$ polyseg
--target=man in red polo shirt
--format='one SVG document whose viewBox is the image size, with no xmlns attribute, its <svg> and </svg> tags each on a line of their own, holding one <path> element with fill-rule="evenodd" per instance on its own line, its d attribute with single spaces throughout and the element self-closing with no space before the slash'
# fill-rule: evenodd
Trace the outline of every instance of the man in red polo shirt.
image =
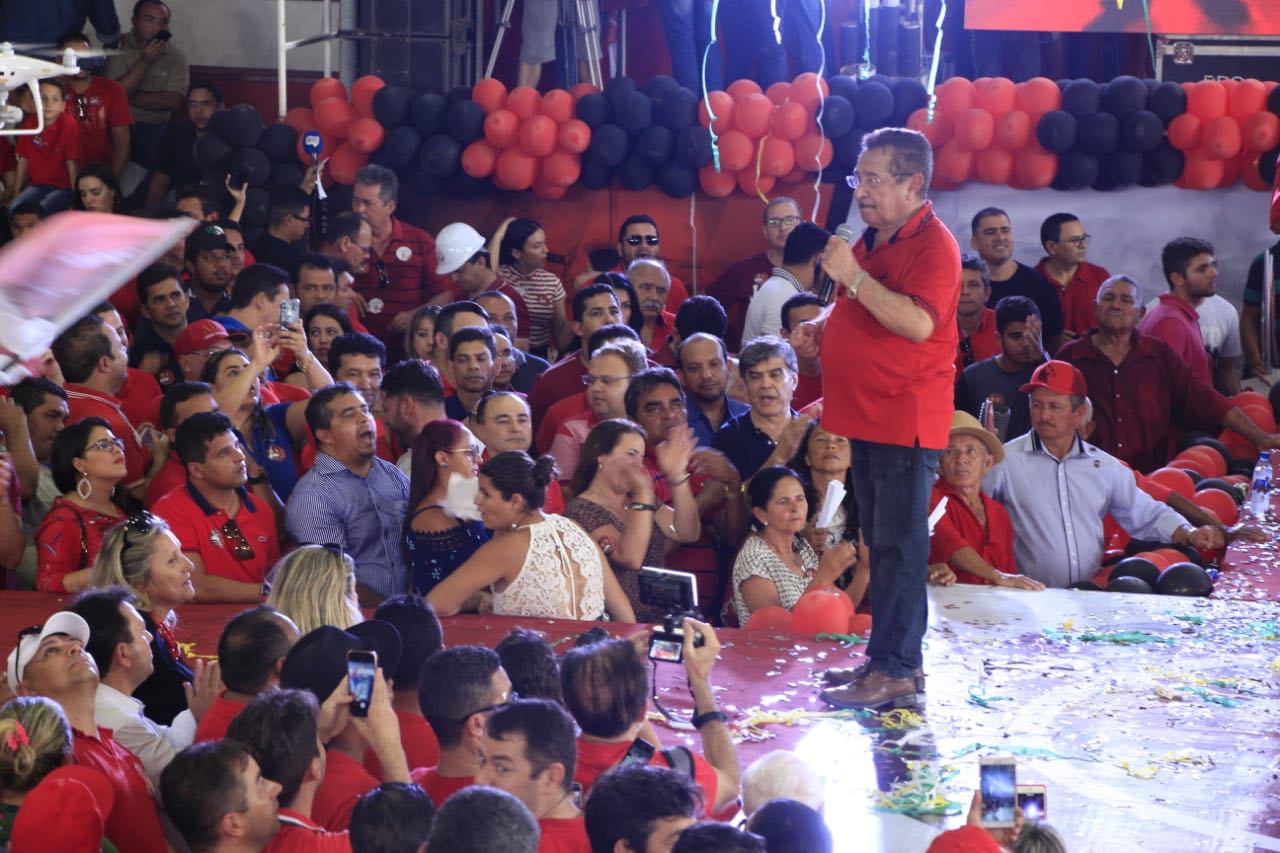
<svg viewBox="0 0 1280 853">
<path fill-rule="evenodd" d="M 399 724 L 407 762 L 410 768 L 435 766 L 439 761 L 440 749 L 437 737 L 424 717 L 418 695 L 422 664 L 443 647 L 443 631 L 434 610 L 422 596 L 401 593 L 383 601 L 374 613 L 374 618 L 392 625 L 399 633 L 402 643 L 402 651 L 398 667 L 390 673 L 393 689 L 392 701 Z M 365 756 L 365 767 L 372 775 L 380 777 L 383 771 L 371 749 Z"/>
<path fill-rule="evenodd" d="M 133 367 L 126 367 L 126 381 L 117 392 L 123 410 L 132 423 L 139 428 L 154 426 L 158 418 L 158 409 L 162 391 L 156 378 L 149 372 Z M 100 317 L 115 334 L 128 362 L 130 341 L 128 331 L 118 310 L 109 302 L 103 302 L 94 308 L 93 313 Z"/>
<path fill-rule="evenodd" d="M 127 378 L 127 358 L 116 333 L 97 315 L 91 314 L 78 321 L 55 340 L 52 349 L 66 383 L 70 424 L 90 416 L 103 417 L 110 425 L 113 433 L 124 442 L 127 470 L 125 485 L 141 500 L 150 481 L 162 466 L 167 456 L 167 442 L 162 435 L 151 433 L 151 450 L 142 447 L 138 432 L 123 409 L 123 402 L 118 395 Z"/>
<path fill-rule="evenodd" d="M 119 82 L 91 72 L 89 66 L 99 60 L 81 59 L 79 73 L 67 79 L 67 112 L 78 121 L 81 129 L 82 150 L 81 167 L 99 165 L 109 168 L 118 180 L 129 160 L 130 146 L 130 127 L 134 122 L 125 89 Z M 90 50 L 91 45 L 84 33 L 72 33 L 61 37 L 58 48 L 81 52 Z"/>
<path fill-rule="evenodd" d="M 110 731 L 96 725 L 95 700 L 99 679 L 94 659 L 85 651 L 90 635 L 89 625 L 78 614 L 62 611 L 50 617 L 39 631 L 24 632 L 8 658 L 7 679 L 10 690 L 18 696 L 44 696 L 61 706 L 73 731 L 73 762 L 100 770 L 109 779 L 114 795 L 114 804 L 106 822 L 106 834 L 117 849 L 147 853 L 165 853 L 168 849 L 151 788 L 140 760 L 114 741 Z"/>
<path fill-rule="evenodd" d="M 168 522 L 184 553 L 193 561 L 193 579 L 198 599 L 204 603 L 219 601 L 257 602 L 265 593 L 265 577 L 280 555 L 276 516 L 267 500 L 250 495 L 245 486 L 247 478 L 246 455 L 229 418 L 219 411 L 192 415 L 176 429 L 176 448 L 187 475 L 186 484 L 157 500 L 153 511 Z M 260 473 L 258 486 L 267 487 L 266 476 Z"/>
<path fill-rule="evenodd" d="M 728 331 L 724 340 L 731 352 L 737 352 L 742 343 L 741 338 L 747 307 L 757 288 L 771 276 L 774 267 L 781 266 L 783 251 L 789 234 L 804 218 L 797 201 L 788 197 L 777 197 L 770 201 L 763 213 L 763 232 L 767 245 L 766 250 L 736 262 L 723 271 L 708 287 L 706 293 L 718 299 L 724 307 L 728 317 Z"/>
<path fill-rule="evenodd" d="M 661 239 L 657 223 L 651 215 L 641 213 L 629 216 L 620 224 L 616 249 L 619 262 L 606 272 L 623 273 L 636 258 L 661 258 Z M 682 280 L 673 275 L 665 309 L 674 314 L 688 298 L 688 291 Z M 573 292 L 594 281 L 602 272 L 589 268 L 574 277 L 572 285 Z"/>
<path fill-rule="evenodd" d="M 607 326 L 617 325 L 627 331 L 611 335 L 609 339 L 626 334 L 634 335 L 634 330 L 621 325 L 621 308 L 613 288 L 605 283 L 596 283 L 579 290 L 572 298 L 573 331 L 583 344 L 579 350 L 566 355 L 552 365 L 538 377 L 529 395 L 529 402 L 535 427 L 541 424 L 546 413 L 556 402 L 584 392 L 583 379 L 586 375 L 590 344 L 595 333 Z"/>
<path fill-rule="evenodd" d="M 652 360 L 664 367 L 673 367 L 675 362 L 670 338 L 674 330 L 675 315 L 666 309 L 666 301 L 671 285 L 670 275 L 663 263 L 655 259 L 644 258 L 635 261 L 627 268 L 627 274 L 640 298 L 640 310 L 644 321 L 640 332 L 642 341 L 648 349 Z"/>
<path fill-rule="evenodd" d="M 1181 357 L 1194 377 L 1208 385 L 1213 386 L 1213 375 L 1200 327 L 1196 305 L 1216 292 L 1217 263 L 1212 245 L 1204 240 L 1191 237 L 1179 237 L 1164 245 L 1161 255 L 1163 271 L 1170 290 L 1159 296 L 1159 304 L 1144 316 L 1138 328 L 1139 333 L 1163 340 Z"/>
<path fill-rule="evenodd" d="M 217 651 L 220 678 L 225 689 L 211 705 L 199 722 L 194 739 L 196 743 L 224 737 L 230 724 L 256 695 L 275 690 L 279 685 L 279 674 L 285 657 L 300 637 L 298 628 L 289 617 L 264 604 L 238 612 L 227 622 L 218 641 Z"/>
<path fill-rule="evenodd" d="M 978 255 L 964 252 L 961 259 L 962 281 L 957 313 L 957 321 L 960 340 L 956 360 L 956 378 L 970 365 L 1000 354 L 1002 350 L 1000 339 L 997 329 L 995 309 L 985 307 L 991 292 L 989 275 L 985 261 Z"/>
<path fill-rule="evenodd" d="M 870 599 L 877 626 L 867 650 L 868 667 L 850 684 L 823 692 L 823 699 L 839 707 L 882 708 L 915 704 L 927 618 L 928 504 L 941 450 L 947 446 L 952 407 L 958 337 L 956 314 L 961 280 L 960 249 L 926 196 L 932 174 L 932 149 L 921 133 L 888 127 L 865 137 L 854 174 L 849 178 L 866 230 L 854 246 L 833 237 L 821 262 L 828 275 L 841 286 L 835 303 L 823 319 L 801 325 L 793 334 L 795 349 L 805 355 L 821 354 L 824 375 L 835 376 L 857 365 L 857 381 L 830 383 L 825 387 L 822 429 L 851 438 L 855 494 L 862 528 L 871 554 Z"/>
<path fill-rule="evenodd" d="M 1086 334 L 1093 325 L 1095 313 L 1094 308 L 1099 285 L 1111 275 L 1107 270 L 1086 260 L 1091 235 L 1087 234 L 1081 221 L 1073 213 L 1056 213 L 1047 218 L 1041 225 L 1040 240 L 1046 254 L 1034 268 L 1053 284 L 1058 293 L 1062 308 L 1065 339 L 1070 340 Z"/>
<path fill-rule="evenodd" d="M 403 334 L 414 310 L 424 303 L 442 303 L 450 300 L 450 285 L 446 279 L 435 274 L 436 257 L 434 239 L 428 233 L 395 218 L 399 184 L 395 173 L 383 166 L 369 165 L 358 171 L 353 189 L 352 210 L 369 223 L 372 236 L 369 266 L 366 272 L 356 276 L 356 290 L 368 301 L 381 300 L 381 310 L 368 312 L 364 319 L 373 334 L 388 343 L 398 359 L 403 347 Z"/>
</svg>

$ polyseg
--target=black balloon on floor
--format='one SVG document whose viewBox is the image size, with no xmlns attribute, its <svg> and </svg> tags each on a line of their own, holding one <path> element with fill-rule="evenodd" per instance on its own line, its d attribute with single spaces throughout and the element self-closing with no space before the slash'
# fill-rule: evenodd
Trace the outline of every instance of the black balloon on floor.
<svg viewBox="0 0 1280 853">
<path fill-rule="evenodd" d="M 1148 100 L 1148 90 L 1146 85 L 1141 79 L 1127 75 L 1122 75 L 1108 82 L 1105 92 L 1101 99 L 1101 108 L 1120 119 L 1145 108 Z"/>
<path fill-rule="evenodd" d="M 927 106 L 928 100 L 927 90 L 921 82 L 913 78 L 901 78 L 893 81 L 891 88 L 895 104 L 894 110 L 891 118 L 893 126 L 905 126 L 910 115 L 918 109 Z"/>
<path fill-rule="evenodd" d="M 622 95 L 614 104 L 615 123 L 630 135 L 636 135 L 651 125 L 653 121 L 652 103 L 648 96 L 638 91 L 631 91 Z"/>
<path fill-rule="evenodd" d="M 629 141 L 626 132 L 616 125 L 607 124 L 594 131 L 588 151 L 600 162 L 610 167 L 615 167 L 621 164 L 627 157 L 629 150 Z"/>
<path fill-rule="evenodd" d="M 628 190 L 638 191 L 647 188 L 653 181 L 653 171 L 651 166 L 638 156 L 632 154 L 616 171 L 619 183 Z"/>
<path fill-rule="evenodd" d="M 1078 190 L 1087 188 L 1093 185 L 1098 176 L 1099 168 L 1098 158 L 1079 150 L 1072 150 L 1060 156 L 1058 178 L 1054 185 L 1067 190 Z"/>
<path fill-rule="evenodd" d="M 1099 111 L 1101 98 L 1101 91 L 1099 86 L 1096 82 L 1086 79 L 1077 79 L 1068 83 L 1062 94 L 1062 109 L 1072 114 L 1078 119 L 1083 119 Z"/>
<path fill-rule="evenodd" d="M 608 100 L 600 93 L 588 93 L 579 98 L 575 106 L 575 116 L 594 130 L 610 122 L 612 118 L 612 108 Z"/>
<path fill-rule="evenodd" d="M 1140 110 L 1130 114 L 1123 119 L 1120 134 L 1122 147 L 1129 152 L 1144 153 L 1152 150 L 1160 144 L 1164 134 L 1164 124 L 1158 115 L 1148 110 Z"/>
<path fill-rule="evenodd" d="M 265 185 L 270 177 L 272 165 L 267 155 L 257 148 L 240 148 L 233 154 L 228 162 L 228 170 L 231 174 L 236 175 L 252 187 L 260 187 Z"/>
<path fill-rule="evenodd" d="M 1157 115 L 1166 126 L 1175 118 L 1186 111 L 1187 99 L 1185 90 L 1178 84 L 1170 81 L 1166 81 L 1159 84 L 1151 93 L 1148 99 L 1148 109 Z"/>
<path fill-rule="evenodd" d="M 1130 576 L 1124 576 L 1110 581 L 1105 589 L 1109 592 L 1131 593 L 1140 594 L 1149 594 L 1153 592 L 1152 587 L 1147 583 L 1139 578 Z"/>
<path fill-rule="evenodd" d="M 1179 562 L 1168 566 L 1161 574 L 1156 585 L 1156 590 L 1159 594 L 1199 597 L 1208 596 L 1213 590 L 1213 582 L 1203 567 L 1190 562 Z"/>
<path fill-rule="evenodd" d="M 1078 123 L 1074 115 L 1064 110 L 1057 110 L 1044 114 L 1037 123 L 1036 136 L 1041 146 L 1051 153 L 1063 154 L 1070 150 L 1076 143 Z"/>
<path fill-rule="evenodd" d="M 1160 568 L 1148 559 L 1136 556 L 1132 556 L 1121 560 L 1112 567 L 1109 580 L 1114 581 L 1122 577 L 1133 577 L 1141 579 L 1151 587 L 1155 585 L 1160 573 Z"/>
<path fill-rule="evenodd" d="M 667 93 L 660 104 L 656 105 L 654 118 L 655 122 L 664 126 L 673 131 L 679 131 L 697 124 L 698 116 L 698 97 L 693 91 L 686 88 L 679 88 L 671 92 Z"/>
<path fill-rule="evenodd" d="M 655 183 L 668 195 L 674 198 L 685 198 L 692 195 L 697 185 L 697 174 L 696 170 L 672 163 L 668 163 L 659 167 L 655 176 Z"/>
<path fill-rule="evenodd" d="M 872 80 L 859 84 L 853 96 L 852 103 L 857 123 L 864 127 L 878 128 L 890 120 L 894 113 L 894 97 L 889 87 Z"/>
<path fill-rule="evenodd" d="M 202 171 L 207 172 L 220 170 L 224 168 L 234 152 L 233 147 L 219 135 L 208 132 L 197 138 L 193 151 L 193 158 L 198 168 Z"/>
<path fill-rule="evenodd" d="M 225 111 L 227 115 L 225 126 L 222 131 L 222 135 L 235 147 L 242 148 L 256 145 L 264 129 L 263 119 L 256 108 L 248 104 L 238 104 Z"/>
<path fill-rule="evenodd" d="M 1119 141 L 1119 119 L 1107 112 L 1101 112 L 1078 122 L 1077 139 L 1077 146 L 1086 153 L 1096 155 L 1105 155 L 1115 150 Z"/>
<path fill-rule="evenodd" d="M 637 138 L 635 146 L 635 154 L 651 166 L 658 166 L 668 161 L 671 157 L 673 152 L 674 138 L 672 132 L 664 126 L 657 125 L 644 129 Z"/>
<path fill-rule="evenodd" d="M 458 169 L 462 147 L 457 141 L 445 134 L 438 134 L 423 141 L 419 155 L 419 161 L 422 169 L 426 174 L 439 179 L 448 178 Z"/>
<path fill-rule="evenodd" d="M 1185 161 L 1184 153 L 1176 149 L 1165 139 L 1150 151 L 1143 154 L 1142 173 L 1139 183 L 1143 186 L 1158 186 L 1173 183 L 1181 174 Z"/>
</svg>

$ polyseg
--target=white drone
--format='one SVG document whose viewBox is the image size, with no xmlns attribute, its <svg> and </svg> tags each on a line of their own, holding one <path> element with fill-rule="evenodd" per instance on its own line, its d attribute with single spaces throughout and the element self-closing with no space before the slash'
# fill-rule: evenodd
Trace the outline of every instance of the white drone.
<svg viewBox="0 0 1280 853">
<path fill-rule="evenodd" d="M 70 48 L 63 51 L 61 64 L 15 53 L 14 46 L 9 42 L 0 43 L 0 97 L 7 97 L 8 93 L 24 85 L 29 88 L 34 102 L 36 125 L 31 128 L 18 129 L 24 118 L 23 109 L 13 104 L 0 104 L 0 136 L 37 135 L 44 130 L 43 106 L 39 91 L 39 80 L 59 76 L 76 76 L 80 71 L 76 51 Z"/>
</svg>

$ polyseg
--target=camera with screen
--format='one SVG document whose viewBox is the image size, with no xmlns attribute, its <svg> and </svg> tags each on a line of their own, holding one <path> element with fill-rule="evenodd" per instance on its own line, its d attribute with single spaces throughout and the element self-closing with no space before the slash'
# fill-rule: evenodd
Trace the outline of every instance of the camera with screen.
<svg viewBox="0 0 1280 853">
<path fill-rule="evenodd" d="M 639 596 L 641 603 L 664 611 L 662 626 L 655 626 L 651 636 L 648 655 L 651 660 L 675 663 L 683 662 L 684 617 L 702 620 L 698 608 L 696 579 L 692 574 L 659 568 L 643 567 L 639 574 Z M 705 644 L 705 639 L 699 631 L 694 637 L 694 645 L 699 647 Z"/>
</svg>

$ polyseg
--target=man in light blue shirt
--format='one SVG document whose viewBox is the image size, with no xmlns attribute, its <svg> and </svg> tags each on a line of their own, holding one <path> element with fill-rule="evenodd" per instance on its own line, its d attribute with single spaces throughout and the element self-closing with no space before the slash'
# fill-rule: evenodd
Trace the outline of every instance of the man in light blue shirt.
<svg viewBox="0 0 1280 853">
<path fill-rule="evenodd" d="M 984 477 L 983 490 L 1006 507 L 1014 525 L 1016 563 L 1026 575 L 1058 589 L 1089 580 L 1099 571 L 1104 551 L 1102 519 L 1110 513 L 1132 537 L 1212 549 L 1223 547 L 1222 532 L 1210 526 L 1195 528 L 1170 507 L 1159 503 L 1138 488 L 1131 469 L 1078 436 L 1089 417 L 1084 376 L 1074 366 L 1057 360 L 1044 363 L 1020 390 L 1031 395 L 1032 431 L 1005 444 L 1005 461 Z"/>
<path fill-rule="evenodd" d="M 370 606 L 407 589 L 407 572 L 401 547 L 401 533 L 408 500 L 409 480 L 396 466 L 375 456 L 376 426 L 368 405 L 354 387 L 342 382 L 321 389 L 307 402 L 306 421 L 315 435 L 319 450 L 314 467 L 297 482 L 286 507 L 286 527 L 299 544 L 335 544 L 354 559 L 361 606 Z"/>
</svg>

